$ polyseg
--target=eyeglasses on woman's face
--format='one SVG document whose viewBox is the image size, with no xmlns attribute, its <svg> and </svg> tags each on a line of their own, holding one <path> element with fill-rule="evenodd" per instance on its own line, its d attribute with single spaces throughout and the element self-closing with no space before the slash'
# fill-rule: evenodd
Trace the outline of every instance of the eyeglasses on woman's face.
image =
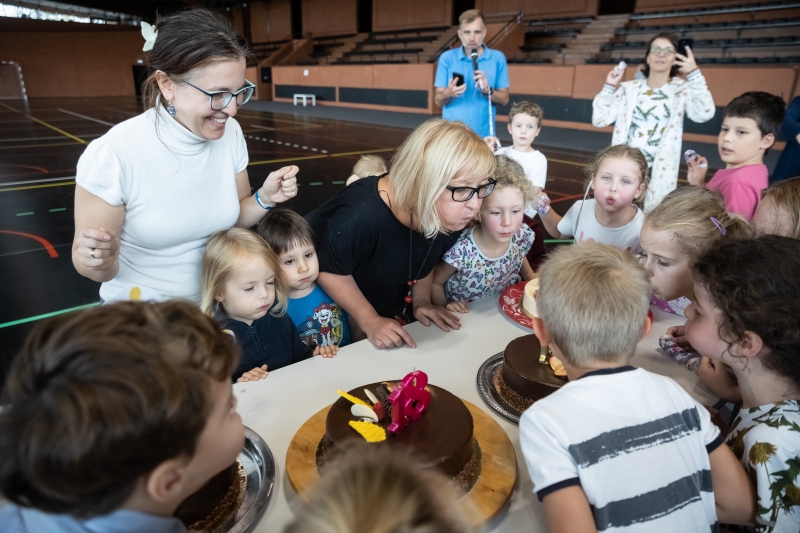
<svg viewBox="0 0 800 533">
<path fill-rule="evenodd" d="M 447 190 L 451 191 L 452 199 L 457 202 L 468 202 L 477 192 L 478 198 L 482 199 L 491 194 L 495 186 L 496 181 L 490 178 L 487 184 L 477 187 L 458 187 L 446 186 Z"/>
<path fill-rule="evenodd" d="M 188 82 L 185 83 L 203 93 L 209 97 L 210 107 L 214 110 L 220 110 L 226 107 L 234 97 L 238 107 L 248 102 L 253 95 L 255 90 L 255 85 L 249 81 L 245 80 L 246 86 L 237 91 L 233 92 L 226 91 L 208 92 L 195 86 Z"/>
<path fill-rule="evenodd" d="M 670 56 L 675 54 L 676 50 L 671 47 L 667 47 L 663 48 L 661 47 L 655 46 L 650 49 L 650 54 L 655 55 L 659 55 L 663 52 L 665 55 Z"/>
</svg>

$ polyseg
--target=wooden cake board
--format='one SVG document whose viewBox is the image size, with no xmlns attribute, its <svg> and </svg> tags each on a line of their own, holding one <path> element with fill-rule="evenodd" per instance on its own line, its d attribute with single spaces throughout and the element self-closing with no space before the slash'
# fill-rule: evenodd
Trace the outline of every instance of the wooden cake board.
<svg viewBox="0 0 800 533">
<path fill-rule="evenodd" d="M 462 400 L 472 415 L 474 426 L 474 436 L 481 448 L 482 456 L 481 473 L 471 490 L 460 500 L 460 504 L 474 526 L 485 523 L 497 516 L 509 500 L 515 484 L 517 472 L 516 463 L 516 456 L 512 443 L 502 428 L 489 414 L 469 402 Z M 287 450 L 286 463 L 287 476 L 292 487 L 301 498 L 320 478 L 316 463 L 316 454 L 318 446 L 324 434 L 329 405 L 318 412 L 306 421 L 295 434 Z"/>
</svg>

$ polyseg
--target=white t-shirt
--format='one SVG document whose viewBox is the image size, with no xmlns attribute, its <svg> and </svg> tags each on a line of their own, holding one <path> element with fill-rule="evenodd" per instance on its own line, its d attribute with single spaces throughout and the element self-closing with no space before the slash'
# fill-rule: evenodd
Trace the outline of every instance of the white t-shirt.
<svg viewBox="0 0 800 533">
<path fill-rule="evenodd" d="M 721 445 L 723 439 L 706 409 L 695 401 L 673 380 L 631 366 L 590 372 L 534 404 L 522 415 L 520 422 L 520 445 L 539 500 L 567 486 L 580 486 L 589 500 L 598 531 L 633 533 L 659 531 L 702 532 L 714 531 L 717 520 L 708 454 Z"/>
<path fill-rule="evenodd" d="M 504 155 L 512 159 L 521 165 L 528 179 L 533 185 L 544 189 L 546 183 L 547 167 L 547 159 L 540 151 L 524 152 L 514 150 L 512 146 L 499 148 L 494 155 Z M 528 216 L 532 218 L 538 215 L 530 203 L 526 206 L 524 213 Z"/>
<path fill-rule="evenodd" d="M 117 125 L 88 146 L 78 161 L 76 183 L 112 206 L 124 205 L 126 211 L 120 239 L 119 274 L 112 280 L 101 285 L 100 296 L 105 300 L 111 299 L 125 286 L 147 287 L 166 297 L 183 297 L 199 302 L 201 257 L 208 239 L 215 231 L 232 227 L 240 216 L 235 174 L 247 168 L 248 158 L 247 147 L 239 124 L 232 118 L 228 119 L 223 137 L 217 140 L 209 141 L 196 136 L 170 116 L 160 104 L 154 108 Z"/>
<path fill-rule="evenodd" d="M 595 213 L 596 200 L 592 198 L 585 201 L 580 200 L 573 204 L 557 226 L 560 233 L 573 236 L 576 242 L 595 242 L 613 245 L 617 246 L 625 250 L 637 253 L 639 249 L 640 235 L 644 215 L 637 206 L 637 213 L 629 223 L 621 227 L 615 228 L 609 228 L 602 225 L 598 222 Z M 581 213 L 581 204 L 584 205 Z M 577 218 L 580 211 L 580 219 Z"/>
</svg>

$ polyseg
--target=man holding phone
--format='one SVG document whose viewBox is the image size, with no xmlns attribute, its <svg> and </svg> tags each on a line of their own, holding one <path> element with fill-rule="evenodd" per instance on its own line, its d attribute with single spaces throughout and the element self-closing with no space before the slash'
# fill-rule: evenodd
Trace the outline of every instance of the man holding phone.
<svg viewBox="0 0 800 533">
<path fill-rule="evenodd" d="M 490 135 L 490 120 L 493 126 L 496 113 L 494 104 L 505 105 L 509 100 L 509 85 L 506 58 L 501 52 L 487 48 L 483 42 L 486 35 L 485 19 L 479 10 L 467 10 L 459 16 L 460 26 L 458 32 L 462 47 L 444 52 L 439 58 L 435 81 L 435 103 L 443 108 L 442 117 L 448 120 L 458 120 L 464 122 L 483 138 Z M 489 100 L 492 104 L 490 109 Z"/>
</svg>

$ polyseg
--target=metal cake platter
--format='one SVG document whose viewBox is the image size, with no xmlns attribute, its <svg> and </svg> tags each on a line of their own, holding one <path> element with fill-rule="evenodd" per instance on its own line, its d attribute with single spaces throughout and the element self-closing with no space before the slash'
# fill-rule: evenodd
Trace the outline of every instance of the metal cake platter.
<svg viewBox="0 0 800 533">
<path fill-rule="evenodd" d="M 522 413 L 510 405 L 502 398 L 493 385 L 493 377 L 497 369 L 503 364 L 504 356 L 504 352 L 499 352 L 486 360 L 480 367 L 477 374 L 476 385 L 480 396 L 489 408 L 508 421 L 519 426 L 519 420 Z"/>
<path fill-rule="evenodd" d="M 276 467 L 272 453 L 264 440 L 250 428 L 244 425 L 245 441 L 244 447 L 237 459 L 245 469 L 247 481 L 243 501 L 234 518 L 228 522 L 227 527 L 220 528 L 219 532 L 236 533 L 242 533 L 248 531 L 254 523 L 261 511 L 265 509 L 271 497 L 276 475 Z"/>
</svg>

